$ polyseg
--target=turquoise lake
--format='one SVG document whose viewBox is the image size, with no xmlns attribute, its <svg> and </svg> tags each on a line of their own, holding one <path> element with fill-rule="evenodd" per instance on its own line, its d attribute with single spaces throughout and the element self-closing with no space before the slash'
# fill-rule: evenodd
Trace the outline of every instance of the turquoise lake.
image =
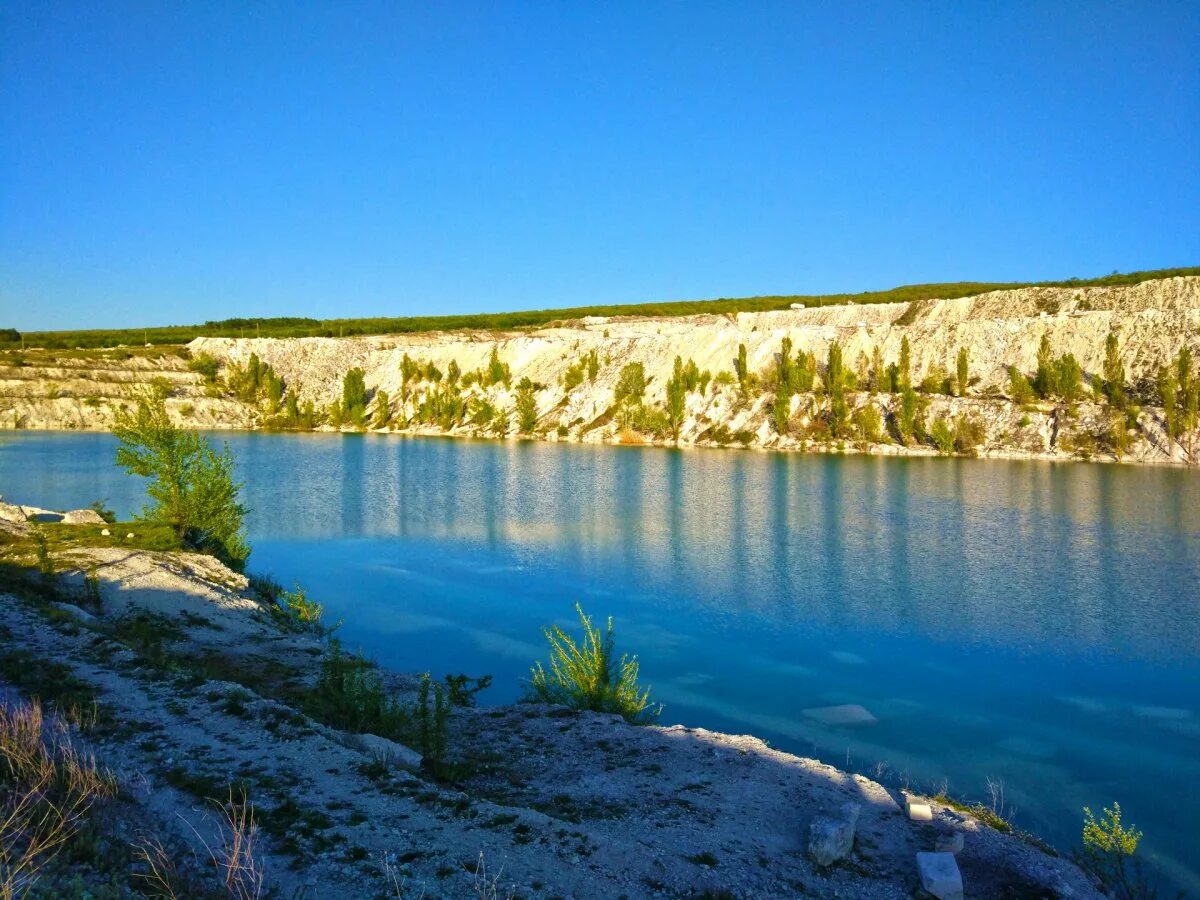
<svg viewBox="0 0 1200 900">
<path fill-rule="evenodd" d="M 1078 843 L 1083 808 L 1119 803 L 1145 833 L 1144 849 L 1171 883 L 1200 894 L 1200 473 L 1184 470 L 1035 462 L 816 456 L 367 436 L 220 434 L 236 454 L 250 507 L 251 570 L 302 583 L 342 626 L 342 641 L 399 669 L 495 675 L 482 703 L 516 700 L 531 662 L 544 656 L 543 624 L 572 625 L 576 601 L 595 617 L 614 616 L 620 649 L 638 653 L 644 680 L 666 706 L 662 721 L 756 735 L 781 748 L 925 790 L 947 781 L 952 795 L 986 800 L 988 779 L 1002 780 L 1016 823 L 1065 849 Z M 114 439 L 108 435 L 20 433 L 0 438 L 0 491 L 7 501 L 70 509 L 102 498 L 124 516 L 141 507 L 141 485 L 113 467 Z M 860 705 L 870 717 L 857 723 L 830 722 L 829 706 Z"/>
</svg>

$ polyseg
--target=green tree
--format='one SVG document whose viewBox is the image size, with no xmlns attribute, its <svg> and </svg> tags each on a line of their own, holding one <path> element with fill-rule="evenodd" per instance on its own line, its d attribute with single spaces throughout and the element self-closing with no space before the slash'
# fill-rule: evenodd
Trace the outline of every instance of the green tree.
<svg viewBox="0 0 1200 900">
<path fill-rule="evenodd" d="M 523 377 L 518 384 L 516 395 L 515 404 L 518 420 L 518 431 L 524 434 L 532 434 L 536 428 L 538 418 L 537 414 L 536 391 L 534 384 L 528 377 Z"/>
<path fill-rule="evenodd" d="M 343 420 L 349 422 L 357 427 L 362 427 L 365 420 L 367 408 L 367 394 L 363 369 L 355 367 L 349 370 L 344 377 L 341 405 L 341 413 Z"/>
<path fill-rule="evenodd" d="M 916 436 L 919 407 L 917 395 L 911 384 L 900 391 L 900 402 L 894 413 L 897 433 L 901 443 L 910 444 Z"/>
<path fill-rule="evenodd" d="M 681 429 L 686 413 L 686 395 L 687 391 L 685 378 L 680 358 L 676 356 L 676 373 L 668 382 L 666 388 L 666 410 L 668 427 L 675 442 L 679 440 Z"/>
<path fill-rule="evenodd" d="M 385 390 L 381 389 L 376 392 L 372 427 L 379 429 L 386 428 L 390 424 L 392 416 L 390 405 L 390 399 L 388 394 Z"/>
<path fill-rule="evenodd" d="M 509 365 L 500 361 L 497 346 L 493 345 L 490 355 L 487 372 L 486 386 L 491 386 L 502 383 L 507 387 L 511 381 L 511 371 Z"/>
<path fill-rule="evenodd" d="M 143 520 L 170 526 L 180 540 L 195 548 L 212 554 L 239 570 L 244 567 L 250 553 L 243 526 L 246 509 L 239 500 L 241 485 L 233 480 L 234 462 L 227 445 L 219 455 L 197 432 L 180 429 L 171 422 L 162 399 L 140 399 L 134 412 L 121 409 L 116 414 L 112 432 L 120 441 L 115 462 L 129 473 L 148 479 L 147 493 L 151 502 L 142 509 Z"/>
<path fill-rule="evenodd" d="M 1176 366 L 1177 380 L 1179 384 L 1181 431 L 1188 434 L 1197 428 L 1200 411 L 1200 378 L 1193 370 L 1192 353 L 1189 347 L 1183 346 L 1177 355 Z"/>
<path fill-rule="evenodd" d="M 1162 366 L 1157 376 L 1157 385 L 1162 405 L 1167 433 L 1170 440 L 1174 442 L 1179 434 L 1178 395 L 1178 383 L 1175 371 L 1171 366 Z"/>
<path fill-rule="evenodd" d="M 960 347 L 957 357 L 956 371 L 957 379 L 957 388 L 958 396 L 965 397 L 967 393 L 969 380 L 969 357 L 967 348 Z"/>
<path fill-rule="evenodd" d="M 1050 398 L 1059 394 L 1058 377 L 1058 368 L 1055 363 L 1048 335 L 1044 334 L 1041 339 L 1037 355 L 1037 369 L 1032 386 L 1041 398 Z"/>
<path fill-rule="evenodd" d="M 590 383 L 594 383 L 598 375 L 600 368 L 600 361 L 597 349 L 593 349 L 586 355 L 587 371 L 588 379 Z"/>
<path fill-rule="evenodd" d="M 900 354 L 896 382 L 896 387 L 898 391 L 902 392 L 912 387 L 911 360 L 911 349 L 907 336 L 903 336 L 901 343 Z"/>
<path fill-rule="evenodd" d="M 1104 392 L 1110 404 L 1118 408 L 1124 408 L 1126 401 L 1125 371 L 1119 350 L 1117 335 L 1110 331 L 1105 341 L 1105 358 L 1103 366 Z"/>
<path fill-rule="evenodd" d="M 1027 378 L 1014 366 L 1010 366 L 1008 371 L 1009 379 L 1009 393 L 1013 404 L 1023 405 L 1031 402 L 1034 397 L 1034 391 Z"/>
<path fill-rule="evenodd" d="M 847 374 L 844 367 L 841 348 L 839 342 L 833 341 L 830 346 L 827 359 L 826 376 L 826 387 L 830 397 L 830 429 L 835 438 L 845 437 L 848 431 L 848 410 L 845 397 Z"/>
<path fill-rule="evenodd" d="M 1054 382 L 1059 396 L 1068 401 L 1078 400 L 1082 395 L 1082 368 L 1072 353 L 1066 353 L 1057 360 L 1054 366 Z"/>
<path fill-rule="evenodd" d="M 871 370 L 869 384 L 871 392 L 879 392 L 888 390 L 887 383 L 887 370 L 884 363 L 881 349 L 877 345 L 872 349 Z"/>
<path fill-rule="evenodd" d="M 779 390 L 789 393 L 793 389 L 794 369 L 792 358 L 793 343 L 790 337 L 784 336 L 781 342 L 781 347 L 777 367 L 777 379 Z"/>
<path fill-rule="evenodd" d="M 632 362 L 625 365 L 621 370 L 614 391 L 614 399 L 618 404 L 629 400 L 640 401 L 644 395 L 646 386 L 645 372 L 643 362 Z"/>
</svg>

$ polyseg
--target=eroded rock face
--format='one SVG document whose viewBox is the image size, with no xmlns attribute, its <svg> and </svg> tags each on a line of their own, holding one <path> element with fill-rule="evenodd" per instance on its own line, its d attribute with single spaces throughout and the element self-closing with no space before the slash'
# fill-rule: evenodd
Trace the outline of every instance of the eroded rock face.
<svg viewBox="0 0 1200 900">
<path fill-rule="evenodd" d="M 971 385 L 965 398 L 923 393 L 926 420 L 967 418 L 979 424 L 981 455 L 1114 458 L 1106 444 L 1114 415 L 1098 395 L 1107 335 L 1115 332 L 1129 383 L 1147 382 L 1185 345 L 1200 360 L 1200 277 L 1177 277 L 1118 287 L 1017 289 L 958 299 L 667 318 L 591 318 L 524 332 L 454 332 L 347 338 L 251 339 L 198 338 L 188 346 L 192 354 L 208 353 L 226 365 L 244 365 L 253 353 L 283 378 L 288 391 L 322 409 L 341 396 L 343 376 L 353 366 L 363 369 L 368 392 L 387 391 L 393 416 L 412 433 L 443 433 L 439 427 L 412 422 L 421 403 L 444 384 L 403 380 L 400 363 L 405 355 L 447 372 L 453 361 L 464 374 L 486 368 L 493 349 L 511 370 L 511 384 L 469 385 L 462 394 L 511 412 L 521 378 L 534 382 L 539 431 L 551 440 L 649 442 L 646 436 L 621 427 L 614 406 L 614 388 L 626 363 L 642 363 L 647 380 L 646 403 L 662 408 L 676 357 L 713 375 L 705 390 L 688 392 L 679 434 L 680 444 L 738 443 L 772 449 L 820 448 L 810 430 L 826 412 L 828 401 L 810 393 L 791 397 L 789 432 L 781 434 L 774 421 L 771 380 L 785 336 L 797 353 L 812 353 L 822 366 L 833 342 L 839 342 L 847 368 L 864 374 L 877 351 L 885 365 L 898 361 L 902 341 L 909 340 L 913 383 L 954 373 L 958 348 L 968 349 Z M 187 368 L 186 360 L 167 353 L 157 359 L 69 360 L 0 370 L 0 427 L 107 429 L 120 406 L 127 405 L 157 377 L 170 381 L 167 409 L 181 426 L 199 428 L 257 428 L 266 420 L 264 410 L 226 395 Z M 1084 371 L 1085 398 L 1066 416 L 1052 402 L 1018 406 L 1007 399 L 1009 365 L 1032 375 L 1041 338 L 1049 338 L 1054 354 L 1073 353 Z M 1122 458 L 1140 462 L 1195 463 L 1200 455 L 1200 436 L 1176 442 L 1166 439 L 1162 413 L 1142 399 L 1136 436 Z M 763 384 L 744 395 L 737 384 L 716 384 L 717 374 L 731 375 L 740 345 L 745 345 L 749 371 L 763 376 Z M 851 393 L 850 413 L 871 405 L 885 422 L 897 409 L 898 395 Z M 567 388 L 566 374 L 593 350 L 601 364 L 596 375 Z M 932 454 L 931 444 L 915 447 L 884 441 L 869 447 L 878 454 Z M 450 434 L 475 434 L 482 427 L 467 422 L 451 427 Z M 516 416 L 510 414 L 507 435 L 517 432 Z"/>
</svg>

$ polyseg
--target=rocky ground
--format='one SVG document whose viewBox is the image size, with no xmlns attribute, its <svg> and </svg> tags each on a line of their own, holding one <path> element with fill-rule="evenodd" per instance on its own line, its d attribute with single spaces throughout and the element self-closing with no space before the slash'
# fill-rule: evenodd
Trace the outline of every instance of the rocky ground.
<svg viewBox="0 0 1200 900">
<path fill-rule="evenodd" d="M 43 878 L 43 896 L 131 897 L 146 866 L 129 848 L 150 835 L 160 839 L 201 896 L 224 896 L 203 844 L 220 845 L 216 802 L 244 789 L 256 811 L 262 861 L 273 897 L 910 897 L 921 887 L 917 855 L 963 842 L 958 854 L 931 858 L 960 872 L 966 897 L 1093 897 L 1099 894 L 1077 867 L 1030 839 L 1000 831 L 970 813 L 930 799 L 928 822 L 906 815 L 906 798 L 858 775 L 773 750 L 757 739 L 680 726 L 635 728 L 617 717 L 546 706 L 455 707 L 448 720 L 448 758 L 435 772 L 412 749 L 323 725 L 308 702 L 331 647 L 326 639 L 288 627 L 242 576 L 198 554 L 144 548 L 153 538 L 141 525 L 30 523 L 55 513 L 0 505 L 0 701 L 11 704 L 36 694 L 80 724 L 75 737 L 117 774 L 122 795 L 97 807 L 86 847 L 69 848 Z M 29 554 L 35 528 L 57 528 L 41 576 Z M 379 673 L 390 693 L 412 703 L 418 680 L 401 674 Z"/>
<path fill-rule="evenodd" d="M 0 428 L 106 430 L 117 410 L 145 391 L 163 396 L 174 419 L 184 427 L 248 429 L 278 426 L 278 413 L 261 397 L 241 400 L 228 384 L 231 374 L 255 356 L 282 379 L 285 391 L 323 411 L 342 396 L 343 376 L 360 367 L 372 402 L 384 391 L 389 398 L 387 431 L 501 437 L 517 435 L 516 386 L 524 376 L 534 382 L 537 423 L 532 435 L 547 440 L 668 443 L 664 436 L 622 421 L 613 395 L 622 367 L 637 362 L 645 367 L 647 408 L 662 409 L 676 356 L 713 376 L 703 390 L 689 391 L 677 444 L 906 455 L 938 452 L 928 436 L 902 444 L 891 426 L 900 398 L 887 393 L 851 392 L 850 407 L 874 406 L 884 427 L 877 437 L 833 440 L 821 426 L 829 401 L 817 392 L 792 396 L 785 430 L 773 418 L 772 374 L 784 337 L 823 365 L 832 342 L 839 342 L 847 368 L 860 372 L 860 385 L 876 350 L 887 364 L 898 360 L 903 339 L 911 345 L 913 385 L 953 374 L 960 347 L 970 352 L 970 385 L 964 397 L 922 392 L 925 422 L 971 420 L 979 427 L 973 455 L 1196 465 L 1199 434 L 1168 440 L 1153 384 L 1157 371 L 1185 346 L 1200 360 L 1200 277 L 1174 277 L 1121 287 L 1023 288 L 964 298 L 722 315 L 585 319 L 512 332 L 452 332 L 372 337 L 275 339 L 198 339 L 184 348 L 128 348 L 104 351 L 36 351 L 0 354 Z M 471 413 L 445 423 L 423 421 L 419 410 L 446 387 L 422 375 L 406 381 L 400 372 L 404 357 L 447 374 L 453 364 L 464 374 L 486 369 L 493 353 L 510 369 L 510 383 L 464 385 L 457 393 L 468 407 L 509 411 L 506 419 L 475 420 Z M 1006 377 L 1010 365 L 1032 376 L 1041 339 L 1049 338 L 1054 354 L 1073 353 L 1083 370 L 1084 392 L 1079 402 L 1012 402 Z M 1106 339 L 1115 333 L 1137 411 L 1131 414 L 1124 450 L 1112 444 L 1114 412 L 1100 397 Z M 757 385 L 748 391 L 731 381 L 740 345 Z M 575 384 L 568 373 L 594 351 L 599 371 Z M 220 368 L 214 379 L 192 369 L 201 356 L 210 356 Z"/>
</svg>

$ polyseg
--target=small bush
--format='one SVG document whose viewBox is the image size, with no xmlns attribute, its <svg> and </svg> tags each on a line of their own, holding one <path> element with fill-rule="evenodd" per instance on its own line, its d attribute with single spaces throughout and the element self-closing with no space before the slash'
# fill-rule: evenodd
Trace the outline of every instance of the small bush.
<svg viewBox="0 0 1200 900">
<path fill-rule="evenodd" d="M 1122 811 L 1119 803 L 1114 803 L 1111 809 L 1105 808 L 1101 819 L 1097 821 L 1090 809 L 1084 807 L 1083 850 L 1076 853 L 1076 860 L 1081 867 L 1100 882 L 1108 896 L 1122 900 L 1135 900 L 1157 896 L 1157 890 L 1148 881 L 1139 859 L 1134 858 L 1143 833 L 1131 825 L 1127 827 L 1122 823 Z"/>
<path fill-rule="evenodd" d="M 356 733 L 369 733 L 395 740 L 401 740 L 406 732 L 409 718 L 407 712 L 397 700 L 386 693 L 379 675 L 372 664 L 360 655 L 345 654 L 337 640 L 331 642 L 330 651 L 322 661 L 317 684 L 304 703 L 305 711 L 315 719 L 329 726 Z"/>
<path fill-rule="evenodd" d="M 550 671 L 546 670 L 540 662 L 532 668 L 527 697 L 530 701 L 565 705 L 571 708 L 618 714 L 633 724 L 646 724 L 657 718 L 662 707 L 651 705 L 648 690 L 638 686 L 639 667 L 636 657 L 623 656 L 616 660 L 613 620 L 609 618 L 603 635 L 579 605 L 575 604 L 584 632 L 583 642 L 579 643 L 556 625 L 543 630 L 551 648 Z"/>
</svg>

